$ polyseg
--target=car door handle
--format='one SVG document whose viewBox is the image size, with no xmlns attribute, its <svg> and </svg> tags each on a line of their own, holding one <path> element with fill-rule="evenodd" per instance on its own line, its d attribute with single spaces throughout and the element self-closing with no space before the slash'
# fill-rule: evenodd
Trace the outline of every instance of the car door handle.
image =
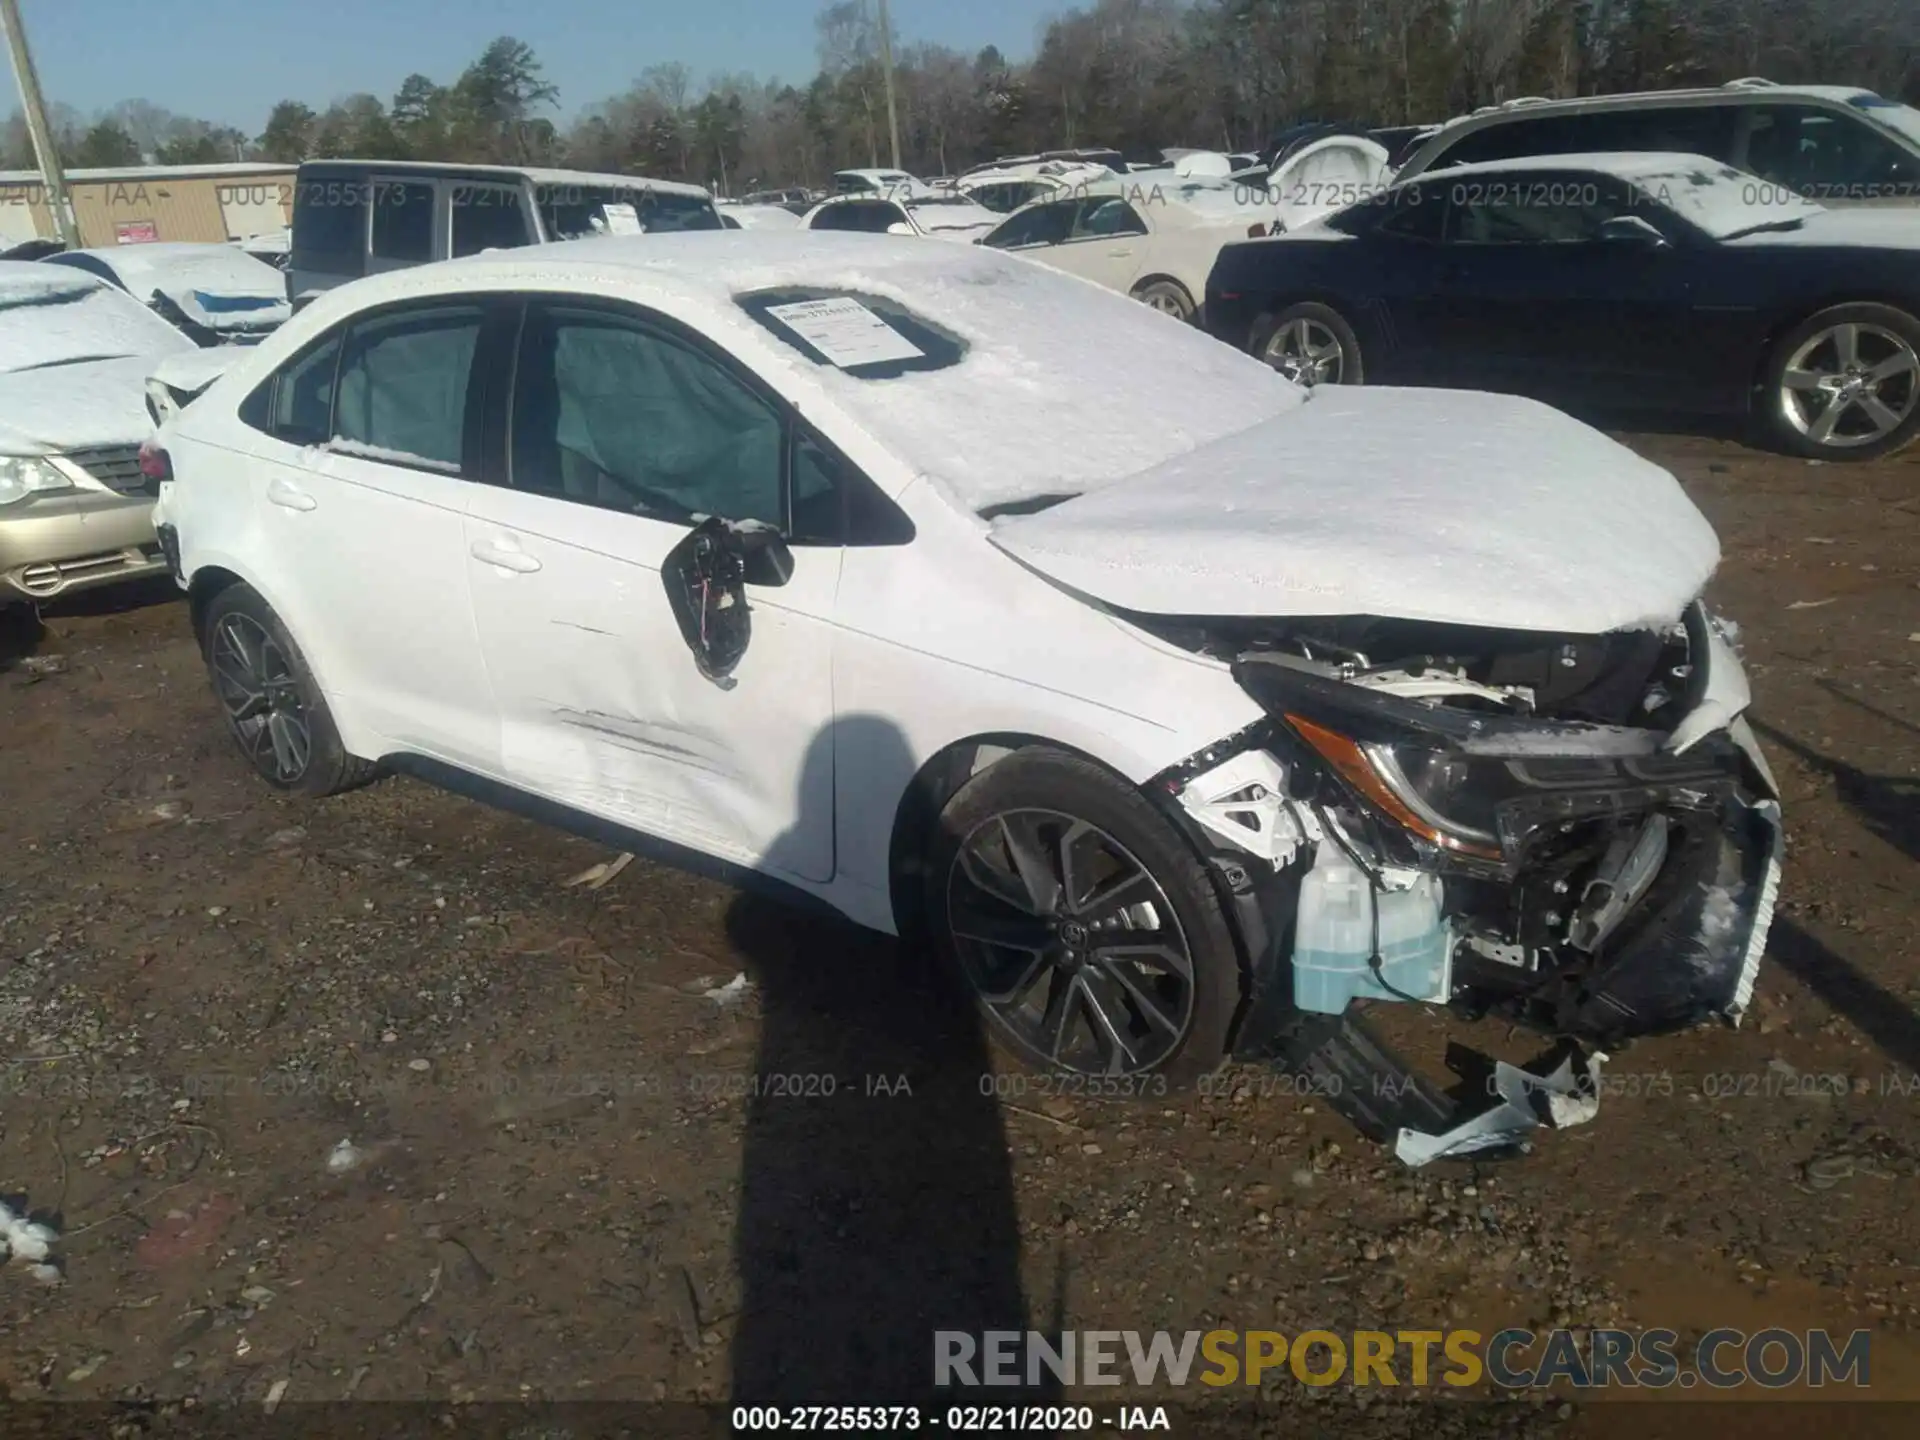
<svg viewBox="0 0 1920 1440">
<path fill-rule="evenodd" d="M 536 573 L 543 568 L 539 559 L 509 544 L 490 541 L 477 541 L 472 546 L 470 552 L 475 559 L 500 569 L 520 574 Z"/>
<path fill-rule="evenodd" d="M 309 494 L 284 479 L 276 478 L 269 483 L 266 493 L 269 501 L 279 507 L 300 512 L 310 512 L 317 508 L 317 501 Z"/>
</svg>

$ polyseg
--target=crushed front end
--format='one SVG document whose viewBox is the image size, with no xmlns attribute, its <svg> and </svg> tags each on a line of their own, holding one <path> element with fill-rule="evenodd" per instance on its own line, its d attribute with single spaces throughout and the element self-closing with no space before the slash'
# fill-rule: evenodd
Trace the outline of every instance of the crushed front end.
<svg viewBox="0 0 1920 1440">
<path fill-rule="evenodd" d="M 1579 1089 L 1599 1063 L 1568 1045 L 1549 1076 L 1486 1066 L 1450 1101 L 1414 1078 L 1347 1013 L 1352 1000 L 1442 1004 L 1469 1015 L 1499 1014 L 1549 1036 L 1599 1049 L 1717 1019 L 1736 1024 L 1750 1002 L 1779 883 L 1781 841 L 1779 793 L 1743 718 L 1748 686 L 1726 630 L 1697 604 L 1672 628 L 1591 637 L 1553 636 L 1366 618 L 1291 623 L 1154 621 L 1162 637 L 1231 659 L 1236 678 L 1270 718 L 1163 777 L 1161 784 L 1205 841 L 1233 905 L 1254 974 L 1237 1050 L 1303 1070 L 1344 1074 L 1348 1116 L 1411 1158 L 1494 1148 L 1550 1114 L 1579 1114 Z"/>
</svg>

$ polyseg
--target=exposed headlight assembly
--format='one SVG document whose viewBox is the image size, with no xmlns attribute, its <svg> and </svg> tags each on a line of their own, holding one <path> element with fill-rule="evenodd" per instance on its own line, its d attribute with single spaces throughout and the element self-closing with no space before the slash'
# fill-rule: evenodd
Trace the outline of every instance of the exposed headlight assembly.
<svg viewBox="0 0 1920 1440">
<path fill-rule="evenodd" d="M 1588 819 L 1637 812 L 1652 804 L 1715 807 L 1734 783 L 1739 764 L 1729 745 L 1705 745 L 1683 757 L 1661 753 L 1659 732 L 1482 714 L 1379 694 L 1280 664 L 1243 661 L 1236 669 L 1242 684 L 1378 818 L 1420 845 L 1470 864 L 1511 867 L 1540 833 Z"/>
<path fill-rule="evenodd" d="M 0 507 L 18 503 L 35 494 L 70 490 L 74 488 L 69 479 L 58 469 L 42 457 L 0 457 Z"/>
</svg>

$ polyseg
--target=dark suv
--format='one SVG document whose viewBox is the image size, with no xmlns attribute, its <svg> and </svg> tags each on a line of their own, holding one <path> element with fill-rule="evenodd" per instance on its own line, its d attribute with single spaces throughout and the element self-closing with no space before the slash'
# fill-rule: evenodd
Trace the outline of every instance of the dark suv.
<svg viewBox="0 0 1920 1440">
<path fill-rule="evenodd" d="M 1874 202 L 1920 204 L 1920 110 L 1850 87 L 1782 86 L 1746 79 L 1720 88 L 1599 96 L 1565 100 L 1517 100 L 1448 122 L 1413 150 L 1393 178 L 1403 181 L 1446 166 L 1527 157 L 1627 151 L 1681 152 L 1718 159 L 1826 205 Z"/>
</svg>

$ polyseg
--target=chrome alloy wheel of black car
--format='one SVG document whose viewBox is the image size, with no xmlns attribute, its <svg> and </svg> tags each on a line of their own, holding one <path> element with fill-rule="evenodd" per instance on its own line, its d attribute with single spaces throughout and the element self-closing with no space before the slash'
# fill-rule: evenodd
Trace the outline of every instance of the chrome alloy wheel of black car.
<svg viewBox="0 0 1920 1440">
<path fill-rule="evenodd" d="M 1782 416 L 1795 429 L 1819 446 L 1845 449 L 1871 444 L 1899 429 L 1920 403 L 1920 354 L 1906 337 L 1881 326 L 1851 320 L 1833 325 L 1809 337 L 1786 362 L 1777 399 Z"/>
<path fill-rule="evenodd" d="M 1341 340 L 1327 326 L 1310 318 L 1300 317 L 1281 325 L 1268 340 L 1262 358 L 1285 377 L 1303 386 L 1343 383 L 1346 357 Z"/>
<path fill-rule="evenodd" d="M 312 758 L 312 740 L 300 687 L 285 652 L 265 627 L 247 614 L 230 612 L 220 617 L 212 638 L 211 657 L 216 691 L 226 711 L 230 727 L 261 773 L 286 785 L 298 782 L 305 774 Z"/>
<path fill-rule="evenodd" d="M 1050 810 L 1026 809 L 998 812 L 965 837 L 947 875 L 947 912 L 953 944 L 967 978 L 990 1017 L 1031 1060 L 1054 1069 L 1090 1075 L 1121 1076 L 1147 1072 L 1179 1045 L 1192 1021 L 1195 997 L 1193 957 L 1175 911 L 1161 885 L 1138 859 L 1108 833 L 1076 817 Z"/>
</svg>

